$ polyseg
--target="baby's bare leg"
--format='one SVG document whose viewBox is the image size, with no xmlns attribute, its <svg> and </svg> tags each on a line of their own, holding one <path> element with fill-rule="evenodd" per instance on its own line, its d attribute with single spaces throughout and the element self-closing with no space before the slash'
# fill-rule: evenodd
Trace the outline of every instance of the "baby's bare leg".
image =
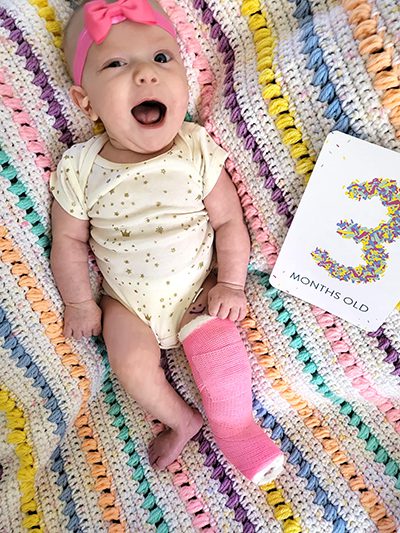
<svg viewBox="0 0 400 533">
<path fill-rule="evenodd" d="M 156 437 L 149 446 L 149 457 L 151 464 L 159 468 L 164 468 L 170 464 L 178 457 L 188 440 L 197 433 L 203 423 L 201 415 L 195 410 L 188 406 L 167 381 L 160 365 L 160 351 L 152 330 L 138 317 L 112 298 L 104 296 L 101 302 L 101 307 L 103 311 L 103 335 L 106 345 L 111 366 L 125 390 L 149 413 L 169 428 Z"/>
</svg>

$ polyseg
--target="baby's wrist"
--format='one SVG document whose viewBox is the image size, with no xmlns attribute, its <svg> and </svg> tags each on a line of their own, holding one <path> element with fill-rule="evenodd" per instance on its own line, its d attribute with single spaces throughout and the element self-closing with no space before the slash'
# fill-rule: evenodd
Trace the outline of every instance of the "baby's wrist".
<svg viewBox="0 0 400 533">
<path fill-rule="evenodd" d="M 64 305 L 67 307 L 78 308 L 82 306 L 91 302 L 95 302 L 93 298 L 90 298 L 85 300 L 77 302 L 64 302 Z"/>
<path fill-rule="evenodd" d="M 223 281 L 218 280 L 217 283 L 218 284 L 225 286 L 232 289 L 244 291 L 244 284 L 241 284 Z"/>
</svg>

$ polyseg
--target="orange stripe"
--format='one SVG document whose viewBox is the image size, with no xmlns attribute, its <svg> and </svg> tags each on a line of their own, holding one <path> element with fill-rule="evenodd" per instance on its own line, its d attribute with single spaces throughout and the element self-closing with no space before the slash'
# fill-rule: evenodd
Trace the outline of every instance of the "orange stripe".
<svg viewBox="0 0 400 533">
<path fill-rule="evenodd" d="M 117 503 L 110 473 L 106 466 L 106 462 L 97 438 L 89 424 L 90 415 L 87 405 L 90 394 L 90 380 L 87 376 L 87 370 L 81 360 L 80 356 L 72 351 L 72 347 L 62 332 L 62 323 L 57 317 L 56 313 L 51 310 L 52 306 L 51 300 L 46 300 L 42 290 L 37 287 L 37 282 L 29 267 L 23 262 L 22 255 L 7 235 L 8 231 L 4 226 L 0 226 L 0 256 L 2 261 L 11 265 L 11 271 L 17 280 L 18 285 L 27 289 L 25 293 L 25 298 L 31 305 L 32 310 L 37 314 L 41 323 L 44 327 L 46 335 L 53 345 L 63 364 L 69 371 L 70 375 L 78 380 L 78 386 L 82 393 L 82 404 L 74 424 L 81 439 L 81 448 L 85 455 L 95 482 L 95 490 L 100 494 L 98 499 L 103 518 L 107 521 L 115 521 L 109 525 L 109 531 L 113 533 L 121 533 L 127 530 L 121 516 L 121 509 Z"/>
<path fill-rule="evenodd" d="M 359 41 L 359 52 L 365 61 L 367 71 L 371 76 L 374 87 L 380 96 L 381 103 L 388 112 L 390 121 L 395 129 L 396 137 L 400 139 L 400 86 L 399 67 L 395 64 L 394 51 L 394 43 L 390 41 L 383 24 L 379 24 L 380 15 L 376 5 L 372 6 L 367 0 L 344 0 L 343 5 L 347 12 L 349 22 L 352 26 L 354 38 Z"/>
<path fill-rule="evenodd" d="M 304 423 L 312 432 L 315 438 L 319 440 L 325 450 L 337 466 L 352 491 L 357 493 L 361 504 L 377 527 L 378 531 L 386 533 L 396 533 L 396 523 L 393 517 L 389 515 L 383 504 L 379 502 L 379 498 L 372 488 L 368 488 L 363 477 L 357 470 L 355 466 L 340 447 L 340 444 L 336 437 L 331 434 L 330 430 L 322 421 L 323 417 L 321 413 L 295 392 L 284 379 L 277 365 L 276 358 L 270 354 L 269 346 L 264 342 L 266 335 L 261 332 L 253 318 L 248 317 L 241 324 L 245 331 L 253 352 L 256 356 L 259 364 L 264 370 L 264 374 L 270 381 L 272 386 L 298 413 L 304 419 Z"/>
</svg>

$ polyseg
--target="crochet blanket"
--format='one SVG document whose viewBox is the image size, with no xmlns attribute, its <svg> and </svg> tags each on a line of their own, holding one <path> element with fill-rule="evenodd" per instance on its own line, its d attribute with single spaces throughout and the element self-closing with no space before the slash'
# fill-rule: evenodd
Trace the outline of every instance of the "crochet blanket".
<svg viewBox="0 0 400 533">
<path fill-rule="evenodd" d="M 111 372 L 102 339 L 70 340 L 62 335 L 63 306 L 48 264 L 51 243 L 49 175 L 70 143 L 90 138 L 93 126 L 70 104 L 67 92 L 70 81 L 65 73 L 60 48 L 62 29 L 73 8 L 66 0 L 0 0 L 0 400 L 0 530 L 5 533 L 25 531 L 72 532 L 180 531 L 320 533 L 400 532 L 400 313 L 396 309 L 378 331 L 366 333 L 325 312 L 274 289 L 269 282 L 270 273 L 327 132 L 336 129 L 395 150 L 400 149 L 400 12 L 397 0 L 181 0 L 161 2 L 177 27 L 191 87 L 190 118 L 201 123 L 230 154 L 228 167 L 241 199 L 253 244 L 247 287 L 249 310 L 240 327 L 253 368 L 254 416 L 285 454 L 287 467 L 277 480 L 258 489 L 248 482 L 223 458 L 206 424 L 167 471 L 157 473 L 149 466 L 146 449 L 151 437 L 163 428 L 126 395 Z M 168 379 L 186 400 L 201 409 L 200 400 L 181 349 L 163 352 L 163 362 Z M 100 278 L 91 259 L 91 277 L 95 291 Z"/>
</svg>

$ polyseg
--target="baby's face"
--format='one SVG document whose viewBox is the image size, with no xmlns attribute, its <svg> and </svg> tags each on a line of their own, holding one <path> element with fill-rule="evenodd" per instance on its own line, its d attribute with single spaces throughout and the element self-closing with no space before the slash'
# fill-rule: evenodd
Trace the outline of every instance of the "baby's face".
<svg viewBox="0 0 400 533">
<path fill-rule="evenodd" d="M 144 154 L 150 154 L 160 151 L 171 144 L 182 124 L 187 110 L 188 100 L 188 89 L 187 80 L 178 44 L 170 34 L 158 26 L 150 26 L 129 21 L 125 21 L 112 26 L 106 39 L 99 45 L 93 44 L 89 50 L 83 73 L 82 84 L 87 93 L 90 105 L 90 115 L 93 120 L 101 119 L 112 142 L 116 147 Z"/>
</svg>

